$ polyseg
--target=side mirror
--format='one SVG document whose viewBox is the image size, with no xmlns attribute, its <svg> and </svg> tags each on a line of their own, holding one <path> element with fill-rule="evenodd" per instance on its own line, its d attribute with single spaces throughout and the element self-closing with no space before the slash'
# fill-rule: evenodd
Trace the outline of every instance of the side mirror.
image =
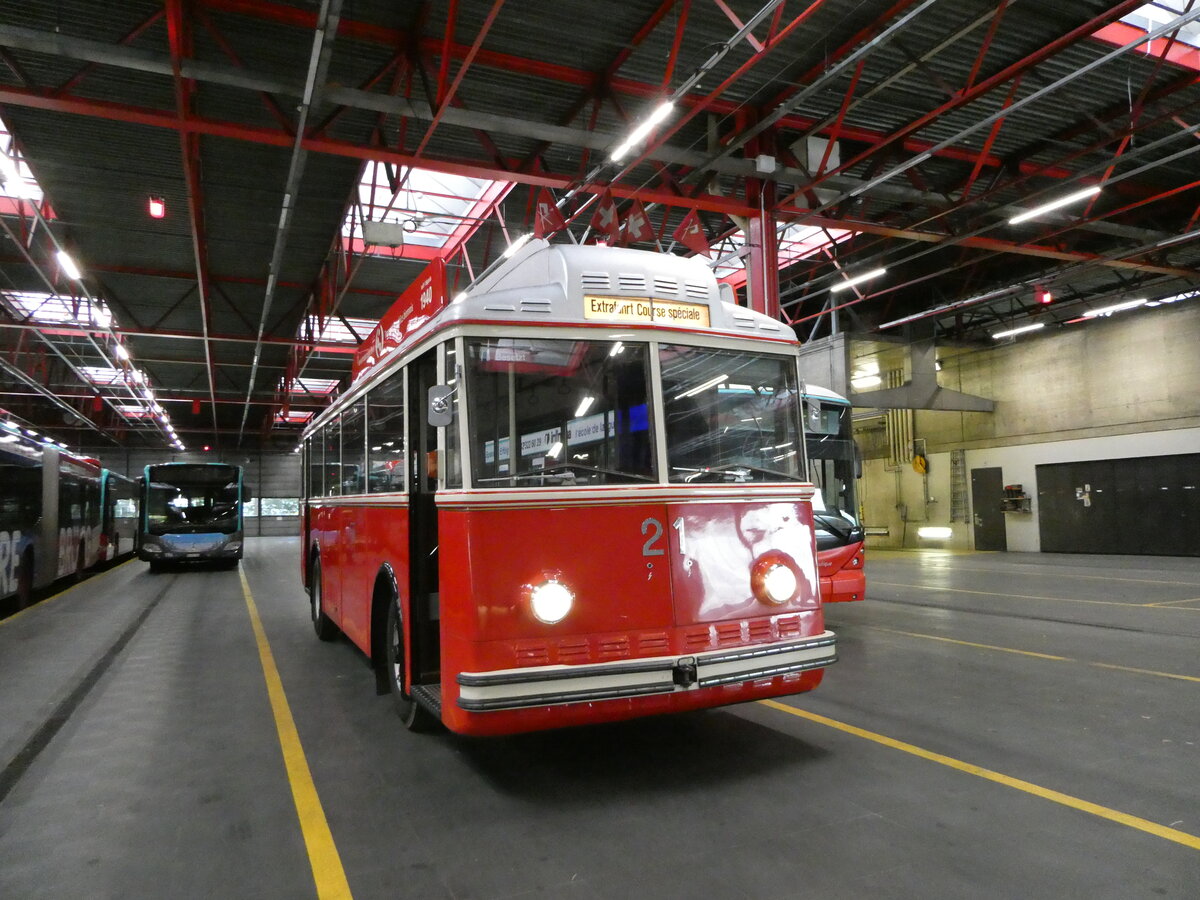
<svg viewBox="0 0 1200 900">
<path fill-rule="evenodd" d="M 443 427 L 451 425 L 454 419 L 453 410 L 453 398 L 456 388 L 450 385 L 433 385 L 428 389 L 427 420 L 429 425 L 435 427 Z"/>
<path fill-rule="evenodd" d="M 248 502 L 254 499 L 254 495 L 251 487 L 243 482 L 242 487 L 242 502 Z"/>
</svg>

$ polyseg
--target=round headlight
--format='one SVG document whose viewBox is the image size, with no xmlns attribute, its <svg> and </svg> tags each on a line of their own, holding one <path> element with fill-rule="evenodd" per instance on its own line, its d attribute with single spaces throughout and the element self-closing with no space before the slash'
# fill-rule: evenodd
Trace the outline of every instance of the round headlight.
<svg viewBox="0 0 1200 900">
<path fill-rule="evenodd" d="M 764 588 L 769 598 L 776 603 L 785 603 L 795 595 L 798 585 L 795 574 L 787 565 L 777 564 L 770 568 L 764 579 Z"/>
<path fill-rule="evenodd" d="M 756 559 L 751 568 L 751 586 L 753 594 L 762 602 L 774 605 L 783 605 L 796 598 L 800 585 L 799 569 L 792 558 L 781 551 L 771 550 Z"/>
<path fill-rule="evenodd" d="M 546 624 L 554 624 L 562 620 L 569 612 L 573 604 L 574 595 L 566 586 L 556 581 L 549 581 L 533 587 L 530 593 L 530 603 L 532 612 L 537 619 Z"/>
</svg>

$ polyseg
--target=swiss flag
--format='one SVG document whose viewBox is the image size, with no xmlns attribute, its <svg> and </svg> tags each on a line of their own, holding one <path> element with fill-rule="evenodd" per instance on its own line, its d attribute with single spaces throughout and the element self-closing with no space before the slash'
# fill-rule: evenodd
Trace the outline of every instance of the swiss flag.
<svg viewBox="0 0 1200 900">
<path fill-rule="evenodd" d="M 597 232 L 606 236 L 609 243 L 615 243 L 618 239 L 620 225 L 616 205 L 609 190 L 605 190 L 600 197 L 593 215 L 590 224 Z"/>
<path fill-rule="evenodd" d="M 673 234 L 673 239 L 697 253 L 706 257 L 710 257 L 710 250 L 708 241 L 696 211 L 691 209 L 687 214 Z"/>
<path fill-rule="evenodd" d="M 534 226 L 534 234 L 536 238 L 542 238 L 565 227 L 566 221 L 555 204 L 554 198 L 548 189 L 542 188 L 537 196 Z"/>
<path fill-rule="evenodd" d="M 626 214 L 624 240 L 627 245 L 636 242 L 648 242 L 654 240 L 654 232 L 651 226 L 647 215 L 640 201 L 634 200 Z"/>
</svg>

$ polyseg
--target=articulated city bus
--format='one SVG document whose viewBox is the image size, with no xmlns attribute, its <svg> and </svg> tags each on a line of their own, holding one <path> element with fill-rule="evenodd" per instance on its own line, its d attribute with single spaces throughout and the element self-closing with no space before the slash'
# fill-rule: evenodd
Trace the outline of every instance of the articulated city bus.
<svg viewBox="0 0 1200 900">
<path fill-rule="evenodd" d="M 806 418 L 806 446 L 810 478 L 816 489 L 813 502 L 822 602 L 857 601 L 865 599 L 865 536 L 856 499 L 856 484 L 861 465 L 852 434 L 851 406 L 846 398 L 827 389 L 805 384 L 803 391 L 808 414 Z"/>
<path fill-rule="evenodd" d="M 100 491 L 100 468 L 91 460 L 76 457 L 23 433 L 16 425 L 5 423 L 0 429 L 0 600 L 15 597 L 18 609 L 28 605 L 35 590 L 66 576 L 81 578 L 97 562 L 101 516 Z"/>
<path fill-rule="evenodd" d="M 401 298 L 357 352 L 352 386 L 305 430 L 302 574 L 317 636 L 328 641 L 341 632 L 367 655 L 406 725 L 415 730 L 439 721 L 460 734 L 504 734 L 708 707 L 811 690 L 836 658 L 835 636 L 824 628 L 816 565 L 811 484 L 807 481 L 796 342 L 784 324 L 733 304 L 703 262 L 644 251 L 532 241 L 451 301 L 442 263 L 436 261 Z"/>
<path fill-rule="evenodd" d="M 243 555 L 243 503 L 251 498 L 243 480 L 243 469 L 239 466 L 223 463 L 174 462 L 146 466 L 141 482 L 141 502 L 138 557 L 149 562 L 151 571 L 157 571 L 169 564 L 214 561 L 236 566 Z"/>
<path fill-rule="evenodd" d="M 100 501 L 102 513 L 98 547 L 98 554 L 101 562 L 112 562 L 135 552 L 137 543 L 139 492 L 137 482 L 109 469 L 103 469 L 101 477 L 101 494 Z"/>
</svg>

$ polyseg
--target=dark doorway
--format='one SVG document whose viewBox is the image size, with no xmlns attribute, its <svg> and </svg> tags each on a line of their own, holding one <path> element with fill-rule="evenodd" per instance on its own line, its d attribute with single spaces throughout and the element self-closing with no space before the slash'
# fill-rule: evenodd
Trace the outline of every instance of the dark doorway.
<svg viewBox="0 0 1200 900">
<path fill-rule="evenodd" d="M 1037 465 L 1039 527 L 1043 552 L 1200 556 L 1200 453 L 1153 457 Z"/>
<path fill-rule="evenodd" d="M 1000 467 L 971 469 L 972 507 L 974 511 L 974 541 L 976 550 L 999 551 L 1007 551 L 1006 524 L 1002 510 L 1003 488 L 1003 473 Z"/>
<path fill-rule="evenodd" d="M 435 496 L 438 486 L 436 467 L 437 429 L 428 422 L 428 390 L 437 383 L 437 349 L 431 349 L 409 367 L 409 395 L 408 400 L 410 447 L 410 624 L 413 684 L 426 684 L 439 682 L 440 646 L 438 606 L 438 523 Z"/>
</svg>

